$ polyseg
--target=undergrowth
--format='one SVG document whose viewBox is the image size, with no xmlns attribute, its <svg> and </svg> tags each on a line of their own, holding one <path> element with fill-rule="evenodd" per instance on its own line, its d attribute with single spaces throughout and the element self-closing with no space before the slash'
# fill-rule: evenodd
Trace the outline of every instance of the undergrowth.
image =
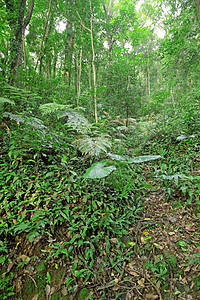
<svg viewBox="0 0 200 300">
<path fill-rule="evenodd" d="M 200 147 L 198 127 L 198 120 L 191 126 L 191 110 L 187 111 L 179 127 L 176 126 L 181 118 L 170 118 L 171 122 L 162 116 L 152 121 L 152 115 L 149 121 L 139 120 L 137 128 L 123 131 L 123 136 L 119 139 L 122 129 L 114 127 L 114 135 L 110 136 L 111 128 L 109 124 L 90 124 L 85 117 L 67 106 L 46 105 L 42 107 L 45 112 L 44 119 L 38 110 L 35 117 L 21 111 L 13 113 L 11 108 L 14 104 L 3 100 L 8 112 L 2 111 L 0 165 L 0 262 L 2 266 L 0 288 L 3 299 L 12 298 L 12 294 L 20 295 L 24 287 L 20 289 L 16 282 L 12 286 L 11 282 L 18 268 L 22 268 L 32 259 L 36 265 L 41 261 L 54 264 L 58 269 L 57 261 L 62 258 L 66 266 L 65 282 L 66 296 L 79 293 L 80 299 L 93 299 L 93 294 L 87 292 L 90 286 L 106 285 L 106 276 L 113 280 L 110 284 L 116 283 L 124 276 L 124 262 L 130 262 L 136 250 L 136 242 L 133 242 L 130 229 L 134 227 L 145 212 L 143 206 L 145 195 L 161 186 L 165 192 L 166 201 L 173 201 L 175 206 L 195 205 L 197 214 L 200 208 L 199 151 Z M 164 282 L 169 271 L 167 262 L 160 256 L 159 261 L 147 263 L 144 268 L 148 269 Z M 16 257 L 18 249 L 23 252 L 24 238 L 30 246 L 42 243 L 38 256 L 31 254 L 20 264 Z M 108 299 L 109 285 L 101 294 L 102 299 Z M 45 273 L 47 285 L 51 283 L 51 275 L 49 271 Z M 121 290 L 115 289 L 116 299 L 120 299 Z M 59 114 L 59 121 L 51 114 L 55 112 Z M 27 104 L 25 96 L 22 100 Z"/>
</svg>

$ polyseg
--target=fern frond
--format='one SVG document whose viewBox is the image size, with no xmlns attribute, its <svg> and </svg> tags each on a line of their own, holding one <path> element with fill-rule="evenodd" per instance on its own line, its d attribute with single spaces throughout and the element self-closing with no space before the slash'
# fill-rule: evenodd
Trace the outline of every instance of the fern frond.
<svg viewBox="0 0 200 300">
<path fill-rule="evenodd" d="M 10 105 L 15 105 L 15 102 L 10 100 L 6 98 L 0 97 L 0 105 L 4 104 L 5 103 L 12 104 Z"/>
<path fill-rule="evenodd" d="M 59 110 L 60 111 L 67 110 L 72 107 L 70 106 L 72 105 L 64 105 L 56 103 L 46 103 L 48 104 L 44 104 L 39 107 L 39 108 L 41 111 L 43 115 L 51 113 L 53 113 Z"/>
<path fill-rule="evenodd" d="M 46 114 L 51 113 L 55 113 L 58 119 L 66 117 L 68 118 L 68 122 L 65 125 L 72 127 L 75 130 L 82 133 L 86 133 L 91 126 L 91 125 L 87 119 L 76 110 L 71 107 L 71 105 L 65 105 L 54 103 L 49 103 L 40 106 L 40 111 L 41 109 L 43 115 Z"/>
<path fill-rule="evenodd" d="M 87 135 L 84 136 L 78 140 L 75 141 L 75 143 L 78 147 L 80 151 L 84 154 L 89 154 L 92 156 L 97 156 L 102 152 L 106 152 L 108 151 L 106 150 L 111 148 L 111 142 L 107 136 L 103 135 L 101 135 L 97 137 L 91 137 Z"/>
<path fill-rule="evenodd" d="M 14 114 L 6 112 L 6 113 L 3 114 L 3 117 L 6 117 L 17 122 L 18 123 L 24 123 L 28 124 L 32 126 L 36 129 L 38 129 L 42 130 L 46 129 L 46 127 L 43 123 L 43 121 L 37 118 L 33 117 L 26 117 L 16 114 Z"/>
<path fill-rule="evenodd" d="M 74 110 L 69 110 L 69 111 L 65 113 L 67 113 L 68 119 L 67 125 L 71 127 L 79 132 L 86 133 L 90 128 L 92 126 L 88 120 L 78 112 Z"/>
</svg>

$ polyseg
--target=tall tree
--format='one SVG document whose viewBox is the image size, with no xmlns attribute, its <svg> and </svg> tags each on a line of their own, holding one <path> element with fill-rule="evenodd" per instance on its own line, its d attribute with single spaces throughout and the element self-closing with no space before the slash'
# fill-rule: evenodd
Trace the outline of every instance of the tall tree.
<svg viewBox="0 0 200 300">
<path fill-rule="evenodd" d="M 26 16 L 25 14 L 26 10 L 26 0 L 5 0 L 7 12 L 7 17 L 9 25 L 11 30 L 10 43 L 10 57 L 9 55 L 10 61 L 9 60 L 10 69 L 10 73 L 9 80 L 11 84 L 15 81 L 15 77 L 17 74 L 18 69 L 21 63 L 22 57 L 22 52 L 23 38 L 25 30 L 31 19 L 33 11 L 34 4 L 34 0 L 31 0 L 28 7 Z"/>
</svg>

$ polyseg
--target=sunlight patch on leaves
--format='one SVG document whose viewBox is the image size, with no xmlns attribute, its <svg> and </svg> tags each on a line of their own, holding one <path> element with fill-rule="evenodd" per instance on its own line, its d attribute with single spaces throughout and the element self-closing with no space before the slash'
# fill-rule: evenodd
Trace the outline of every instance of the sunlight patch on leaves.
<svg viewBox="0 0 200 300">
<path fill-rule="evenodd" d="M 3 117 L 7 117 L 12 120 L 16 121 L 18 123 L 25 123 L 30 125 L 37 129 L 39 129 L 44 130 L 46 127 L 43 122 L 39 118 L 31 117 L 23 117 L 20 115 L 9 113 L 5 113 L 4 112 Z"/>
<path fill-rule="evenodd" d="M 10 100 L 6 98 L 0 97 L 0 105 L 4 104 L 5 103 L 12 104 L 10 105 L 15 105 L 15 102 Z"/>
<path fill-rule="evenodd" d="M 132 158 L 126 156 L 122 156 L 111 153 L 107 153 L 107 154 L 111 159 L 116 160 L 121 162 L 132 163 L 139 163 L 155 160 L 161 158 L 161 156 L 159 155 L 152 155 L 140 156 Z"/>
<path fill-rule="evenodd" d="M 104 167 L 107 162 L 108 161 L 103 161 L 105 162 L 101 162 L 93 164 L 88 170 L 87 168 L 86 174 L 85 172 L 84 178 L 88 179 L 92 179 L 103 178 L 107 176 L 117 168 L 113 166 L 105 167 Z"/>
<path fill-rule="evenodd" d="M 92 156 L 97 156 L 102 152 L 106 152 L 108 151 L 106 150 L 111 148 L 111 142 L 106 135 L 102 134 L 96 137 L 91 137 L 87 135 L 84 136 L 74 142 L 78 147 L 80 151 L 84 154 L 89 154 Z"/>
</svg>

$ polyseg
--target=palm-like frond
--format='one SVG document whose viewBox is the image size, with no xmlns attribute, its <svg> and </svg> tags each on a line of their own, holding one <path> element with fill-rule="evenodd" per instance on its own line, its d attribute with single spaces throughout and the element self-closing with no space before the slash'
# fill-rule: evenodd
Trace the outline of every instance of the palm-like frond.
<svg viewBox="0 0 200 300">
<path fill-rule="evenodd" d="M 43 115 L 53 113 L 57 111 L 66 111 L 71 108 L 71 105 L 66 105 L 55 103 L 46 103 L 48 104 L 44 104 L 39 107 L 39 108 L 41 111 Z"/>
<path fill-rule="evenodd" d="M 0 105 L 7 103 L 8 104 L 15 105 L 15 102 L 10 100 L 6 98 L 0 97 Z"/>
<path fill-rule="evenodd" d="M 71 105 L 65 105 L 54 103 L 49 103 L 40 106 L 40 110 L 41 110 L 43 114 L 54 113 L 55 113 L 58 119 L 66 117 L 68 118 L 67 124 L 64 124 L 71 127 L 75 130 L 82 133 L 86 133 L 91 126 L 91 125 L 87 119 L 79 112 L 71 107 Z"/>
<path fill-rule="evenodd" d="M 18 114 L 15 114 L 6 112 L 6 113 L 3 114 L 3 117 L 5 117 L 15 121 L 18 123 L 24 123 L 28 124 L 32 126 L 36 129 L 38 129 L 42 130 L 46 129 L 46 127 L 43 123 L 39 118 L 31 117 L 22 116 Z"/>
<path fill-rule="evenodd" d="M 75 141 L 75 142 L 80 150 L 83 154 L 89 154 L 92 156 L 97 156 L 102 152 L 106 152 L 108 151 L 106 150 L 111 148 L 111 143 L 108 136 L 102 134 L 96 137 L 91 137 L 87 135 L 85 135 L 81 138 Z"/>
</svg>

